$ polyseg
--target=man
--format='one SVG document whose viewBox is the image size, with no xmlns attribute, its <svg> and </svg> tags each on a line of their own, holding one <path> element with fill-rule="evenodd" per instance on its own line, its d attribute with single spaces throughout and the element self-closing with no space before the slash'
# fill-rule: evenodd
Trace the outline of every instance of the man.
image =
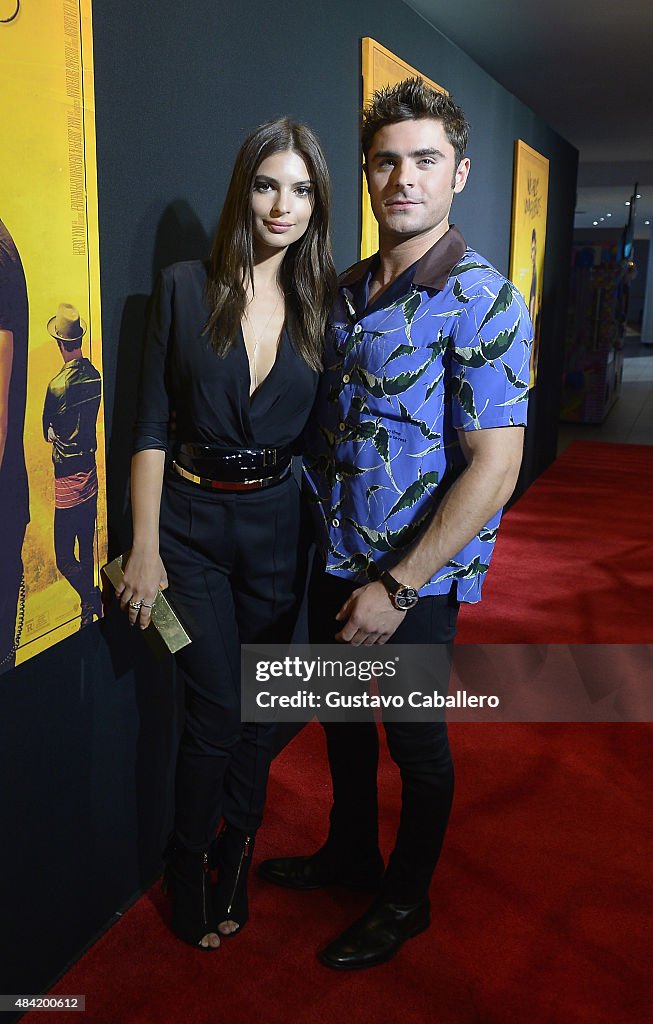
<svg viewBox="0 0 653 1024">
<path fill-rule="evenodd" d="M 64 366 L 48 385 L 43 412 L 43 431 L 45 440 L 51 443 L 55 482 L 54 546 L 57 568 L 79 595 L 81 604 L 81 629 L 102 614 L 101 593 L 95 584 L 94 555 L 98 484 L 95 453 L 97 447 L 96 423 L 101 397 L 101 376 L 90 361 L 82 355 L 81 343 L 87 327 L 76 308 L 70 304 L 62 303 L 47 325 L 48 332 L 57 342 Z"/>
<path fill-rule="evenodd" d="M 364 115 L 362 140 L 370 202 L 379 226 L 379 252 L 342 275 L 327 340 L 324 372 L 309 432 L 306 469 L 320 555 L 309 589 L 309 624 L 312 642 L 451 644 L 460 601 L 479 601 L 503 506 L 514 488 L 522 455 L 532 330 L 527 311 L 516 289 L 466 243 L 448 219 L 453 196 L 464 189 L 470 165 L 465 153 L 468 127 L 460 107 L 416 78 L 376 93 Z M 335 969 L 363 968 L 391 959 L 405 940 L 429 926 L 428 888 L 443 842 L 453 794 L 453 771 L 444 722 L 384 722 L 390 754 L 402 773 L 402 807 L 396 843 L 385 871 L 378 847 L 376 777 L 379 739 L 374 723 L 324 723 L 333 787 L 329 837 L 314 855 L 265 861 L 260 870 L 265 879 L 299 890 L 339 883 L 354 886 L 381 885 L 371 909 L 319 954 L 323 963 Z"/>
<path fill-rule="evenodd" d="M 25 592 L 23 578 L 22 547 L 29 516 L 29 499 L 23 437 L 26 401 L 28 354 L 28 300 L 26 282 L 20 255 L 8 230 L 0 219 L 0 525 L 0 673 L 7 671 L 15 665 L 15 655 L 23 620 Z"/>
</svg>

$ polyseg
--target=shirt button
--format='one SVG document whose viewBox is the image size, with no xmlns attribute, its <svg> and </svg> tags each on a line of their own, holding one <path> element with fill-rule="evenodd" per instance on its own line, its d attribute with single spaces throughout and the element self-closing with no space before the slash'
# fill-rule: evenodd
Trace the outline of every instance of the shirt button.
<svg viewBox="0 0 653 1024">
<path fill-rule="evenodd" d="M 340 422 L 339 424 L 339 428 L 340 432 L 344 432 L 346 429 L 346 425 L 344 422 Z"/>
<path fill-rule="evenodd" d="M 348 374 L 344 374 L 343 377 L 343 383 L 348 383 L 350 380 L 350 375 Z"/>
<path fill-rule="evenodd" d="M 356 334 L 361 333 L 362 329 L 362 327 L 360 324 L 356 324 L 354 328 L 354 333 Z"/>
<path fill-rule="evenodd" d="M 332 526 L 336 528 L 339 527 L 340 523 L 339 519 L 335 518 L 333 519 L 332 520 Z"/>
<path fill-rule="evenodd" d="M 335 477 L 336 481 L 341 482 L 343 478 L 341 473 L 336 473 Z"/>
</svg>

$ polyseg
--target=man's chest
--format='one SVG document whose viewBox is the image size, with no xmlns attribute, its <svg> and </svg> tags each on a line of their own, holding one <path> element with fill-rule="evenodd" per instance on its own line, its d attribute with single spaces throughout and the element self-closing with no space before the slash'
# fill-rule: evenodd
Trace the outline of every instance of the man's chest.
<svg viewBox="0 0 653 1024">
<path fill-rule="evenodd" d="M 443 309 L 418 290 L 413 290 L 398 301 L 359 315 L 349 296 L 342 293 L 333 311 L 328 330 L 326 367 L 330 400 L 346 400 L 348 392 L 367 399 L 374 405 L 389 403 L 399 411 L 399 401 L 412 416 L 444 386 L 452 334 L 455 329 L 455 317 L 449 317 Z"/>
</svg>

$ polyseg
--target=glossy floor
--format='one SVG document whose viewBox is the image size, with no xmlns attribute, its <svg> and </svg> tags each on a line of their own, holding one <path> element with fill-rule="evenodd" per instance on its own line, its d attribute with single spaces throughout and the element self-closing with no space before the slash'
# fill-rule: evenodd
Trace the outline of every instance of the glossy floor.
<svg viewBox="0 0 653 1024">
<path fill-rule="evenodd" d="M 558 454 L 562 453 L 573 440 L 580 440 L 635 444 L 653 444 L 653 346 L 640 343 L 638 336 L 629 336 L 626 343 L 622 389 L 620 396 L 602 424 L 582 424 L 560 423 L 558 437 Z"/>
</svg>

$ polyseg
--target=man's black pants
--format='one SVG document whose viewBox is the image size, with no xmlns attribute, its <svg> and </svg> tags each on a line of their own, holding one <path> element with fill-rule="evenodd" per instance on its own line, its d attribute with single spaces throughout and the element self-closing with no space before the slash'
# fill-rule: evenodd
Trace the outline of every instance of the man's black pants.
<svg viewBox="0 0 653 1024">
<path fill-rule="evenodd" d="M 97 495 L 77 505 L 70 508 L 55 508 L 54 521 L 54 546 L 57 569 L 79 595 L 83 613 L 93 601 L 95 590 L 94 561 L 94 547 L 97 512 Z"/>
<path fill-rule="evenodd" d="M 402 807 L 395 847 L 389 861 L 382 888 L 382 898 L 403 903 L 417 902 L 425 897 L 440 853 L 452 805 L 454 776 L 445 722 L 384 722 L 389 752 L 400 771 L 402 783 Z M 376 725 L 371 718 L 369 722 L 323 723 L 333 784 L 333 801 L 329 834 L 324 853 L 337 859 L 364 860 L 378 849 L 378 813 L 377 790 L 378 734 Z M 452 644 L 455 635 L 458 603 L 452 595 L 425 596 L 409 611 L 388 644 Z M 325 573 L 316 558 L 308 592 L 308 612 L 310 640 L 315 643 L 333 643 L 335 634 L 343 627 L 334 617 L 358 584 Z"/>
</svg>

